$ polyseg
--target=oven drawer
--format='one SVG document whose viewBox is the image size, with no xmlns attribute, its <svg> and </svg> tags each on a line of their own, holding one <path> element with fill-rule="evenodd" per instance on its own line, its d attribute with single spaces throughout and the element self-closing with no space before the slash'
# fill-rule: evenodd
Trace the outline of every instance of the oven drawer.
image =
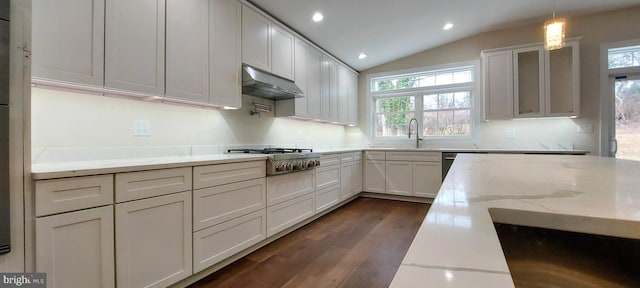
<svg viewBox="0 0 640 288">
<path fill-rule="evenodd" d="M 315 179 L 314 170 L 308 170 L 299 172 L 267 177 L 267 207 L 296 197 L 314 192 L 314 181 Z"/>
<path fill-rule="evenodd" d="M 193 205 L 193 223 L 194 221 L 193 230 L 197 231 L 264 208 L 266 207 L 266 182 L 265 178 L 251 180 L 213 187 L 194 190 L 193 195 L 194 202 Z"/>
</svg>

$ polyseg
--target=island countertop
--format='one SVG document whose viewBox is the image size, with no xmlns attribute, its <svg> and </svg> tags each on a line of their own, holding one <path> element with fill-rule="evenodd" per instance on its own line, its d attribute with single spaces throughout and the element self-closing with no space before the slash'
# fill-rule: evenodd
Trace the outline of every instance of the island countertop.
<svg viewBox="0 0 640 288">
<path fill-rule="evenodd" d="M 465 154 L 459 155 L 454 163 L 392 282 L 390 287 L 515 287 L 494 226 L 494 222 L 640 239 L 640 162 L 613 159 L 594 156 L 500 155 Z"/>
</svg>

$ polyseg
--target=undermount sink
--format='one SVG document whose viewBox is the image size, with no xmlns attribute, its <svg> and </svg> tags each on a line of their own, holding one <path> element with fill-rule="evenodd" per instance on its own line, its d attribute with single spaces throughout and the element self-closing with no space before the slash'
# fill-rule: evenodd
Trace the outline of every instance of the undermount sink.
<svg viewBox="0 0 640 288">
<path fill-rule="evenodd" d="M 640 266 L 636 263 L 640 257 L 640 240 L 557 230 L 509 224 L 494 223 L 513 280 L 516 287 L 640 287 Z"/>
</svg>

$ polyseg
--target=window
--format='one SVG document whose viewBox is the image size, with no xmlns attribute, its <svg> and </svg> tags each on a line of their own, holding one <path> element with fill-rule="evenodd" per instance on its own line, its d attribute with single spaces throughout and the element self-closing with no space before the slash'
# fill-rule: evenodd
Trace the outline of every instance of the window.
<svg viewBox="0 0 640 288">
<path fill-rule="evenodd" d="M 608 49 L 608 68 L 611 69 L 620 68 L 633 67 L 640 66 L 640 45 L 636 46 L 631 46 L 616 48 L 612 48 Z"/>
<path fill-rule="evenodd" d="M 438 139 L 443 138 L 450 139 L 470 137 L 472 133 L 474 111 L 473 104 L 477 88 L 476 70 L 477 64 L 440 69 L 422 69 L 425 71 L 400 74 L 384 75 L 370 78 L 370 88 L 369 93 L 372 100 L 374 115 L 372 128 L 376 139 L 386 139 L 408 137 L 408 123 L 411 118 L 416 118 L 421 125 L 420 137 Z"/>
</svg>

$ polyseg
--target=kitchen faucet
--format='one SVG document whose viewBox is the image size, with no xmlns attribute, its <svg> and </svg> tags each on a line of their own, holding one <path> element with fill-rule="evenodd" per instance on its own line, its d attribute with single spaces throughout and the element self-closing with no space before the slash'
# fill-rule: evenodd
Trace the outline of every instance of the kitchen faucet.
<svg viewBox="0 0 640 288">
<path fill-rule="evenodd" d="M 411 129 L 411 124 L 414 120 L 416 124 L 415 126 L 417 128 L 415 129 L 416 139 L 416 149 L 419 148 L 419 141 L 424 139 L 420 138 L 419 139 L 418 126 L 418 120 L 415 118 L 411 118 L 409 122 L 408 129 L 408 136 L 410 140 L 412 132 Z"/>
</svg>

